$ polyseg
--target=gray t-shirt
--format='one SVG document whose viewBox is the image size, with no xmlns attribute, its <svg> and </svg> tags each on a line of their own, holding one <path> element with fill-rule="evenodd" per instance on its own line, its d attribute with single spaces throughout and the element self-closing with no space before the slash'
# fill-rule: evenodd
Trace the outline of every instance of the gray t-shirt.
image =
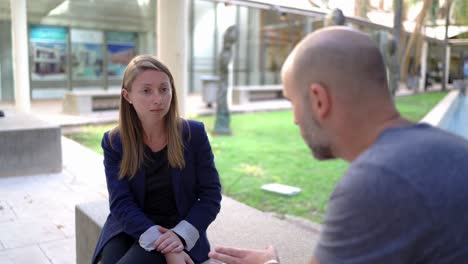
<svg viewBox="0 0 468 264">
<path fill-rule="evenodd" d="M 468 263 L 468 141 L 426 124 L 418 124 L 404 127 L 387 129 L 381 134 L 373 145 L 356 159 L 337 185 L 330 198 L 320 239 L 314 253 L 320 264 L 341 263 L 438 263 Z"/>
</svg>

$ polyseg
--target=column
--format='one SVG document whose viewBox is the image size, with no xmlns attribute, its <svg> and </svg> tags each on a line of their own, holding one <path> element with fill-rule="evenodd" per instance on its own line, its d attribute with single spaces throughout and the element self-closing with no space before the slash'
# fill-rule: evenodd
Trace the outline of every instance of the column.
<svg viewBox="0 0 468 264">
<path fill-rule="evenodd" d="M 31 107 L 30 96 L 29 73 L 29 61 L 27 22 L 27 17 L 26 0 L 10 0 L 11 9 L 12 41 L 13 73 L 15 96 L 15 101 L 16 109 L 21 112 L 29 112 Z"/>
<path fill-rule="evenodd" d="M 448 45 L 447 44 L 446 49 L 445 65 L 445 86 L 447 87 L 448 82 L 449 78 L 450 69 L 451 53 L 451 47 Z"/>
<path fill-rule="evenodd" d="M 428 41 L 426 40 L 424 40 L 422 47 L 420 60 L 421 58 L 420 66 L 420 70 L 419 87 L 418 92 L 424 92 L 425 88 L 426 79 L 427 65 L 428 45 Z"/>
<path fill-rule="evenodd" d="M 305 34 L 303 35 L 307 35 L 309 33 L 313 32 L 314 28 L 313 30 L 313 25 L 314 19 L 311 17 L 305 17 L 304 20 L 305 21 L 304 28 L 304 32 Z"/>
<path fill-rule="evenodd" d="M 181 116 L 185 117 L 187 113 L 186 105 L 188 77 L 188 67 L 187 63 L 188 45 L 189 37 L 188 39 L 189 0 L 157 0 L 157 50 L 158 58 L 169 68 L 173 75 L 176 88 Z"/>
</svg>

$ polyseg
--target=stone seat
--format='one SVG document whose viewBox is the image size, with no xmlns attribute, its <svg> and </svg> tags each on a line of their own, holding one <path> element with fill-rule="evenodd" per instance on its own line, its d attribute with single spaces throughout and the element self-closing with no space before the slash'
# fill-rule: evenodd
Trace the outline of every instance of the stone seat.
<svg viewBox="0 0 468 264">
<path fill-rule="evenodd" d="M 277 247 L 280 257 L 282 263 L 308 263 L 317 239 L 319 231 L 319 226 L 306 221 L 297 221 L 293 222 L 279 219 L 270 213 L 265 213 L 245 205 L 223 195 L 221 211 L 215 220 L 208 229 L 208 237 L 212 247 L 219 245 L 253 248 L 261 249 L 267 245 L 272 244 Z M 76 248 L 77 264 L 89 263 L 103 225 L 109 212 L 108 204 L 108 200 L 100 200 L 76 205 L 75 212 Z"/>
<path fill-rule="evenodd" d="M 248 103 L 252 101 L 257 100 L 274 99 L 283 98 L 282 94 L 282 90 L 283 86 L 281 85 L 248 85 L 244 86 L 234 86 L 232 92 L 232 104 L 243 104 Z"/>
<path fill-rule="evenodd" d="M 107 90 L 88 90 L 70 91 L 66 92 L 62 104 L 62 109 L 63 113 L 77 115 L 87 114 L 98 111 L 109 110 L 115 110 L 119 109 L 120 97 L 121 92 L 120 89 L 111 89 Z"/>
<path fill-rule="evenodd" d="M 37 174 L 42 174 L 60 172 L 62 167 L 61 130 L 59 126 L 50 124 L 32 115 L 23 113 L 7 112 L 4 117 L 0 117 L 0 177 Z"/>
</svg>

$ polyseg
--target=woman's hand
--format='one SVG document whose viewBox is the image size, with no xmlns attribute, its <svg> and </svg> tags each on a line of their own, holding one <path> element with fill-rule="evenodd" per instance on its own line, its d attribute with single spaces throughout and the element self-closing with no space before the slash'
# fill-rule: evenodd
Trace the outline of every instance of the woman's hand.
<svg viewBox="0 0 468 264">
<path fill-rule="evenodd" d="M 179 253 L 171 253 L 165 254 L 166 262 L 169 264 L 194 264 L 194 263 L 191 259 L 186 252 L 183 251 Z"/>
<path fill-rule="evenodd" d="M 163 254 L 170 253 L 180 253 L 184 250 L 184 246 L 180 238 L 171 230 L 158 226 L 158 230 L 163 234 L 156 240 L 155 245 L 155 249 Z"/>
</svg>

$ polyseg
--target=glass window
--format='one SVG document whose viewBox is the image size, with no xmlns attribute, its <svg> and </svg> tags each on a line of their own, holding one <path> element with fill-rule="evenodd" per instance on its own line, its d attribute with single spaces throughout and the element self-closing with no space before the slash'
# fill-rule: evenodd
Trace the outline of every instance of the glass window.
<svg viewBox="0 0 468 264">
<path fill-rule="evenodd" d="M 14 100 L 13 66 L 12 61 L 12 43 L 10 13 L 10 0 L 0 0 L 0 101 Z"/>
<path fill-rule="evenodd" d="M 126 66 L 135 55 L 136 55 L 137 37 L 136 33 L 128 32 L 106 32 L 107 49 L 108 59 L 107 69 L 109 78 L 118 79 L 120 80 L 123 76 L 124 71 Z"/>
<path fill-rule="evenodd" d="M 31 66 L 31 87 L 33 99 L 46 98 L 61 98 L 67 90 L 96 89 L 119 89 L 123 71 L 129 60 L 137 54 L 144 53 L 155 54 L 156 8 L 156 0 L 140 0 L 136 1 L 118 0 L 95 1 L 73 0 L 27 0 L 28 22 L 31 28 L 30 34 Z"/>
<path fill-rule="evenodd" d="M 196 87 L 191 92 L 200 92 L 200 80 L 203 75 L 217 73 L 217 63 L 223 43 L 223 35 L 226 29 L 233 24 L 237 26 L 238 37 L 234 47 L 234 53 L 232 57 L 233 76 L 229 81 L 231 85 L 253 85 L 280 84 L 280 70 L 288 54 L 298 41 L 315 28 L 314 18 L 279 11 L 271 9 L 261 9 L 237 5 L 232 5 L 203 0 L 193 0 L 193 18 L 192 22 L 193 34 L 191 67 L 192 71 L 192 87 Z"/>
<path fill-rule="evenodd" d="M 67 46 L 68 32 L 67 28 L 61 27 L 53 27 L 47 26 L 31 25 L 29 28 L 30 54 L 31 80 L 64 80 L 68 77 L 66 75 L 67 69 Z"/>
<path fill-rule="evenodd" d="M 72 56 L 71 60 L 72 66 L 72 79 L 76 80 L 83 79 L 101 79 L 103 72 L 103 33 L 99 31 L 76 29 L 71 29 L 71 52 Z"/>
<path fill-rule="evenodd" d="M 192 22 L 191 69 L 191 92 L 197 92 L 201 90 L 201 80 L 203 76 L 216 74 L 216 54 L 218 51 L 216 39 L 216 13 L 215 8 L 216 4 L 210 1 L 194 1 L 192 10 L 193 14 Z"/>
</svg>

